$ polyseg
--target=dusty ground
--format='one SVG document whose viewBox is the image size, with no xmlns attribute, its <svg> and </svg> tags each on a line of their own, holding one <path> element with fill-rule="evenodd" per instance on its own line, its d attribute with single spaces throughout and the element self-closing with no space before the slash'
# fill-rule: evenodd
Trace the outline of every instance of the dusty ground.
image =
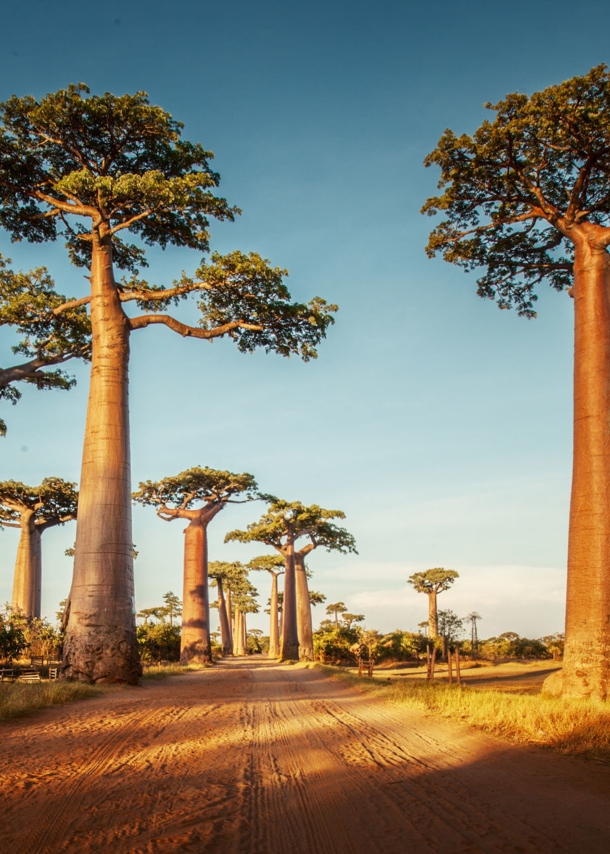
<svg viewBox="0 0 610 854">
<path fill-rule="evenodd" d="M 385 704 L 312 670 L 243 659 L 204 671 L 128 689 L 116 689 L 96 699 L 46 711 L 29 720 L 4 724 L 0 730 L 0 764 L 3 788 L 0 815 L 0 850 L 14 853 L 77 852 L 198 852 L 232 854 L 454 854 L 458 852 L 562 852 L 600 854 L 610 851 L 610 769 L 585 761 L 506 744 L 456 723 Z"/>
<path fill-rule="evenodd" d="M 562 663 L 548 660 L 523 663 L 516 661 L 495 665 L 486 663 L 482 666 L 472 667 L 467 660 L 463 665 L 461 671 L 462 682 L 468 685 L 505 692 L 525 694 L 540 694 L 545 677 L 561 668 Z M 383 680 L 401 681 L 426 678 L 426 667 L 403 667 L 392 668 L 379 667 L 375 670 L 374 677 Z M 435 680 L 442 682 L 448 682 L 447 664 L 440 662 L 435 666 Z M 350 672 L 357 673 L 357 668 L 348 668 Z M 452 673 L 455 680 L 455 667 Z"/>
</svg>

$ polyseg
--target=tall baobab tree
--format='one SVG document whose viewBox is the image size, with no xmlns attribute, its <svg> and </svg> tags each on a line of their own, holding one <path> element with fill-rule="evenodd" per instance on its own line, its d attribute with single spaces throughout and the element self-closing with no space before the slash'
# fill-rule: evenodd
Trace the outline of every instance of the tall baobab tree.
<svg viewBox="0 0 610 854">
<path fill-rule="evenodd" d="M 45 268 L 15 273 L 8 266 L 9 261 L 0 256 L 0 326 L 10 326 L 21 336 L 12 349 L 14 353 L 26 359 L 10 367 L 0 369 L 0 399 L 15 404 L 22 396 L 17 385 L 24 382 L 39 389 L 71 389 L 76 381 L 57 366 L 76 358 L 88 361 L 91 355 L 91 332 L 89 319 L 85 307 L 74 305 L 74 300 L 57 292 L 53 281 Z M 6 435 L 6 424 L 0 419 L 0 435 Z"/>
<path fill-rule="evenodd" d="M 268 656 L 271 658 L 276 658 L 280 655 L 279 636 L 279 623 L 278 619 L 279 615 L 278 602 L 278 579 L 285 571 L 285 560 L 281 554 L 265 555 L 254 557 L 247 565 L 249 570 L 260 571 L 266 571 L 270 574 L 272 581 L 271 592 L 269 602 L 270 625 L 269 640 L 269 647 Z"/>
<path fill-rule="evenodd" d="M 460 575 L 455 571 L 437 567 L 413 574 L 409 578 L 407 583 L 411 584 L 417 592 L 425 593 L 428 597 L 428 637 L 434 639 L 439 636 L 438 623 L 437 597 L 439 593 L 446 591 Z"/>
<path fill-rule="evenodd" d="M 477 611 L 473 611 L 466 616 L 465 620 L 471 624 L 471 647 L 473 654 L 477 651 L 478 647 L 478 638 L 477 623 L 482 619 L 481 615 Z"/>
<path fill-rule="evenodd" d="M 242 588 L 247 578 L 247 568 L 239 562 L 214 561 L 209 563 L 208 572 L 211 585 L 217 587 L 218 595 L 217 603 L 219 614 L 222 654 L 228 656 L 233 654 L 232 609 L 232 603 L 231 599 L 233 590 L 238 591 Z"/>
<path fill-rule="evenodd" d="M 21 531 L 15 566 L 12 601 L 12 608 L 18 610 L 27 618 L 41 618 L 42 550 L 42 534 L 48 529 L 75 519 L 77 515 L 78 493 L 74 484 L 55 477 L 45 478 L 39 487 L 30 487 L 15 481 L 0 482 L 0 527 L 16 527 Z"/>
<path fill-rule="evenodd" d="M 486 106 L 496 114 L 471 136 L 446 131 L 425 164 L 440 166 L 442 194 L 427 201 L 423 210 L 430 215 L 441 211 L 444 218 L 431 234 L 427 250 L 470 272 L 479 267 L 484 272 L 477 282 L 479 296 L 496 300 L 501 309 L 515 307 L 520 315 L 534 317 L 535 288 L 545 280 L 557 291 L 566 291 L 574 299 L 574 457 L 569 529 L 565 659 L 561 675 L 552 677 L 556 692 L 605 700 L 610 694 L 610 430 L 610 186 L 610 72 L 603 64 L 587 73 L 528 96 L 515 93 L 496 104 Z"/>
<path fill-rule="evenodd" d="M 343 614 L 348 611 L 347 607 L 344 602 L 339 602 L 330 604 L 326 608 L 326 613 L 334 618 L 335 628 L 339 628 L 339 614 Z"/>
<path fill-rule="evenodd" d="M 353 536 L 329 520 L 346 517 L 340 510 L 327 510 L 317 505 L 306 506 L 299 502 L 288 502 L 268 495 L 270 506 L 259 522 L 249 525 L 246 531 L 234 531 L 227 534 L 225 541 L 236 540 L 242 542 L 261 542 L 274 548 L 283 555 L 285 562 L 283 626 L 280 648 L 280 660 L 294 660 L 298 658 L 313 660 L 313 637 L 311 611 L 305 563 L 305 556 L 318 547 L 342 553 L 356 552 Z M 299 549 L 295 549 L 295 542 L 305 536 L 309 541 Z"/>
<path fill-rule="evenodd" d="M 135 630 L 131 511 L 128 375 L 131 332 L 160 324 L 181 336 L 207 340 L 229 336 L 243 353 L 260 347 L 286 356 L 297 354 L 306 361 L 316 356 L 316 345 L 324 338 L 336 307 L 317 297 L 307 304 L 293 303 L 282 277 L 286 274 L 254 253 L 213 254 L 202 261 L 192 277 L 185 274 L 168 288 L 149 284 L 138 273 L 146 263 L 145 247 L 174 245 L 208 253 L 210 219 L 231 221 L 239 211 L 214 193 L 220 178 L 210 167 L 213 155 L 200 145 L 181 140 L 182 125 L 160 108 L 151 105 L 143 91 L 132 95 L 93 95 L 83 83 L 42 97 L 12 97 L 0 106 L 0 224 L 13 238 L 39 242 L 64 237 L 72 263 L 89 269 L 90 293 L 69 303 L 65 310 L 88 304 L 92 333 L 92 368 L 82 463 L 79 516 L 70 613 L 64 646 L 64 676 L 89 681 L 137 682 L 140 670 Z M 192 327 L 167 313 L 168 307 L 191 294 L 198 295 L 199 323 Z M 132 317 L 125 308 L 131 303 L 145 312 Z M 115 269 L 130 274 L 117 283 Z"/>
<path fill-rule="evenodd" d="M 139 490 L 133 496 L 134 501 L 155 507 L 158 517 L 169 522 L 180 519 L 189 521 L 185 531 L 184 560 L 184 577 L 181 646 L 180 663 L 212 663 L 209 611 L 207 527 L 213 518 L 230 503 L 242 503 L 256 499 L 258 495 L 256 483 L 253 476 L 247 473 L 238 474 L 206 468 L 195 467 L 156 482 L 148 481 L 141 483 Z"/>
<path fill-rule="evenodd" d="M 233 592 L 232 601 L 234 613 L 234 655 L 246 655 L 248 652 L 247 641 L 247 613 L 259 613 L 259 607 L 255 599 L 258 594 L 255 588 L 248 582 L 237 592 Z"/>
</svg>

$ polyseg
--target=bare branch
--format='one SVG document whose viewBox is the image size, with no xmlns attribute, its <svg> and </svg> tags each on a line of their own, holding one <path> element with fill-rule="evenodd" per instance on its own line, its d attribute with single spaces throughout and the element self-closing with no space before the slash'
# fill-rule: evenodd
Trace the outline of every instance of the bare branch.
<svg viewBox="0 0 610 854">
<path fill-rule="evenodd" d="M 191 337 L 203 339 L 211 339 L 225 335 L 238 328 L 247 329 L 253 331 L 263 331 L 263 326 L 251 324 L 241 321 L 233 321 L 210 330 L 207 330 L 185 324 L 168 315 L 156 314 L 144 315 L 130 319 L 130 325 L 132 330 L 143 328 L 152 324 L 162 324 L 167 326 L 175 332 L 185 337 Z"/>
</svg>

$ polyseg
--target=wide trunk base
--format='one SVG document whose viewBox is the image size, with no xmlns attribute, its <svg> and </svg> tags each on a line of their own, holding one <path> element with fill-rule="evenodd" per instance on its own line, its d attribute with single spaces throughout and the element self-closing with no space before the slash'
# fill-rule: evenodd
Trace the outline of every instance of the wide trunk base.
<svg viewBox="0 0 610 854">
<path fill-rule="evenodd" d="M 197 640 L 187 645 L 181 650 L 180 657 L 180 664 L 184 665 L 197 664 L 203 665 L 212 663 L 212 656 L 210 648 L 201 640 Z"/>
<path fill-rule="evenodd" d="M 64 645 L 61 678 L 91 683 L 110 683 L 137 684 L 142 672 L 142 668 L 139 659 L 135 632 L 114 629 L 108 630 L 98 626 L 89 636 L 79 632 L 68 633 Z"/>
<path fill-rule="evenodd" d="M 313 650 L 311 647 L 299 646 L 299 660 L 304 661 L 313 661 Z"/>
<path fill-rule="evenodd" d="M 298 644 L 284 644 L 280 652 L 280 656 L 279 657 L 280 661 L 299 661 L 299 649 Z"/>
<path fill-rule="evenodd" d="M 590 698 L 596 700 L 607 700 L 610 696 L 610 650 L 607 637 L 605 635 L 597 638 L 593 637 L 579 643 L 571 642 L 567 636 L 562 674 L 562 695 L 566 696 Z"/>
</svg>

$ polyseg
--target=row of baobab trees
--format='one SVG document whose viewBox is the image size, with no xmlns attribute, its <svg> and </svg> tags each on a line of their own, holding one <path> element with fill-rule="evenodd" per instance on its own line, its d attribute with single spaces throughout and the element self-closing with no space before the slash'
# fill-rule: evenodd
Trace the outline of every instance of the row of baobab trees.
<svg viewBox="0 0 610 854">
<path fill-rule="evenodd" d="M 344 512 L 280 499 L 261 493 L 253 476 L 194 466 L 172 477 L 142 483 L 132 497 L 134 502 L 154 508 L 159 519 L 169 522 L 180 520 L 187 523 L 184 533 L 182 629 L 180 661 L 185 664 L 212 662 L 212 644 L 210 620 L 210 580 L 216 587 L 222 646 L 224 654 L 232 653 L 234 636 L 245 639 L 245 615 L 256 608 L 252 599 L 252 590 L 241 563 L 214 561 L 210 572 L 208 557 L 208 528 L 213 519 L 230 504 L 264 500 L 268 507 L 260 519 L 243 530 L 229 531 L 224 540 L 265 545 L 274 552 L 255 557 L 246 565 L 245 570 L 265 571 L 271 575 L 270 620 L 270 655 L 284 660 L 313 659 L 313 638 L 310 595 L 305 558 L 317 548 L 345 554 L 356 551 L 354 537 L 335 521 L 344 518 Z M 48 478 L 36 489 L 11 480 L 0 484 L 0 521 L 3 526 L 21 528 L 15 568 L 12 605 L 27 617 L 40 617 L 42 573 L 42 534 L 48 528 L 77 518 L 80 507 L 75 485 L 56 478 Z M 278 630 L 278 577 L 284 575 L 281 634 Z M 73 599 L 69 592 L 62 621 L 65 628 L 69 621 Z M 234 630 L 231 625 L 232 612 L 235 616 Z"/>
</svg>

